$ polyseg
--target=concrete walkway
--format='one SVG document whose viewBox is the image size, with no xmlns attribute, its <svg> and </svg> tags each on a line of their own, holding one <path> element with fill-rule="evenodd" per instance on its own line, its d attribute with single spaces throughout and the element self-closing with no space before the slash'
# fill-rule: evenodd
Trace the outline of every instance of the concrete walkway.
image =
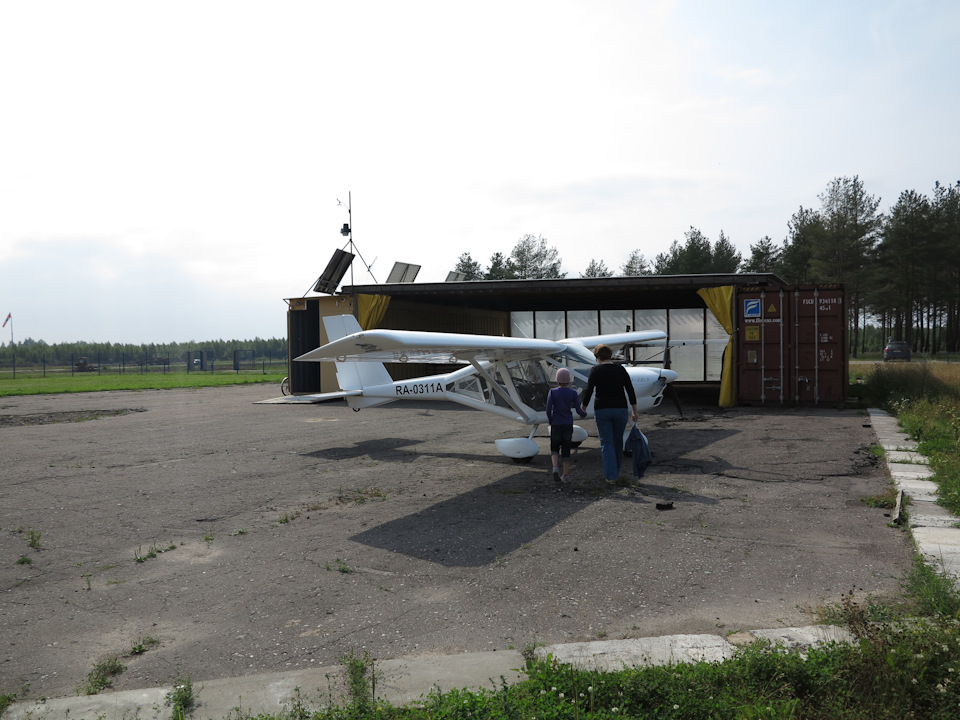
<svg viewBox="0 0 960 720">
<path fill-rule="evenodd" d="M 930 479 L 934 473 L 927 465 L 925 457 L 916 452 L 918 444 L 909 438 L 900 428 L 896 418 L 880 410 L 870 409 L 869 413 L 879 444 L 883 447 L 891 476 L 897 488 L 910 498 L 910 504 L 908 508 L 909 524 L 918 553 L 937 570 L 960 580 L 960 519 L 936 503 L 937 497 L 937 484 Z"/>
<path fill-rule="evenodd" d="M 623 667 L 701 661 L 717 662 L 734 656 L 736 648 L 762 638 L 789 648 L 803 648 L 851 638 L 845 630 L 828 625 L 743 632 L 723 637 L 715 635 L 683 635 L 551 645 L 535 649 L 539 657 L 549 656 L 585 669 L 616 670 Z M 933 474 L 912 442 L 900 429 L 896 419 L 879 410 L 868 411 L 895 485 L 912 501 L 909 507 L 910 525 L 919 553 L 936 567 L 960 579 L 960 530 L 957 518 L 936 504 L 936 484 L 929 479 Z M 192 690 L 197 703 L 193 717 L 217 720 L 230 716 L 280 712 L 300 700 L 310 708 L 333 700 L 343 703 L 344 671 L 316 669 L 195 682 Z M 376 661 L 376 696 L 397 705 L 413 702 L 434 690 L 447 691 L 455 688 L 490 689 L 522 679 L 523 656 L 517 651 L 472 653 L 449 656 L 422 656 Z M 165 703 L 170 686 L 59 699 L 11 705 L 5 716 L 13 720 L 126 720 L 170 717 L 171 710 Z"/>
</svg>

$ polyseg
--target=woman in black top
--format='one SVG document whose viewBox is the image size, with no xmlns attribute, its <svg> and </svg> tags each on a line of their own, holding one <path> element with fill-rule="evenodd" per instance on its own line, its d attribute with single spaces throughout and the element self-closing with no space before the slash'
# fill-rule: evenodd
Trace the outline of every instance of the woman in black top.
<svg viewBox="0 0 960 720">
<path fill-rule="evenodd" d="M 624 432 L 629 418 L 636 423 L 637 418 L 636 395 L 628 373 L 623 366 L 611 362 L 612 354 L 611 347 L 601 344 L 595 348 L 594 353 L 598 364 L 591 369 L 582 401 L 581 409 L 585 409 L 595 391 L 594 414 L 601 445 L 601 455 L 604 475 L 606 480 L 611 483 L 618 479 L 622 465 Z M 631 408 L 628 412 L 628 401 Z"/>
</svg>

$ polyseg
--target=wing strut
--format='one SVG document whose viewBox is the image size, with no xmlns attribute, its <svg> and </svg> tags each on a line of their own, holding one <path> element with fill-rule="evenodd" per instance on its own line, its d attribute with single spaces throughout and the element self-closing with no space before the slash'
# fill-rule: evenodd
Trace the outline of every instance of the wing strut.
<svg viewBox="0 0 960 720">
<path fill-rule="evenodd" d="M 496 393 L 520 416 L 524 418 L 526 422 L 530 422 L 531 418 L 519 403 L 508 393 L 504 389 L 482 365 L 474 359 L 471 359 L 471 365 L 476 368 L 479 374 L 485 378 Z M 505 384 L 510 382 L 509 374 L 501 370 L 501 375 L 504 379 Z"/>
</svg>

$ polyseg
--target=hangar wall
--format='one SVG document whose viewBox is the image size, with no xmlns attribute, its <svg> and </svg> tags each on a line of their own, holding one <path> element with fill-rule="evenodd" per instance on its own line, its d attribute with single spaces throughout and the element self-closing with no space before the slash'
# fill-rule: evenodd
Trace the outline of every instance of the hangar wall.
<svg viewBox="0 0 960 720">
<path fill-rule="evenodd" d="M 774 275 L 761 273 L 745 275 L 671 276 L 557 280 L 456 282 L 427 284 L 411 283 L 344 288 L 341 295 L 290 299 L 288 326 L 291 359 L 326 342 L 321 317 L 355 312 L 356 300 L 363 293 L 389 299 L 379 326 L 386 328 L 555 339 L 621 331 L 625 329 L 665 329 L 672 341 L 691 340 L 691 345 L 671 349 L 670 367 L 680 373 L 682 382 L 719 383 L 725 351 L 732 355 L 734 391 L 729 402 L 766 405 L 842 403 L 846 398 L 848 356 L 844 291 L 842 286 L 790 286 Z M 291 361 L 289 375 L 294 395 L 339 390 L 333 363 L 295 363 Z M 706 306 L 698 289 L 733 287 L 733 341 L 728 350 L 727 333 Z M 393 363 L 387 369 L 397 380 L 446 372 L 458 366 Z M 636 363 L 661 364 L 664 358 L 660 350 L 634 349 L 628 359 Z"/>
</svg>

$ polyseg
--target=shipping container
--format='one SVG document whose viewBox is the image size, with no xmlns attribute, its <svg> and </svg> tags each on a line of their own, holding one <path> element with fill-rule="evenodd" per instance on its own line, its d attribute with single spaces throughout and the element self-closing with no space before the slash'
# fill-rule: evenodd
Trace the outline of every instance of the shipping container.
<svg viewBox="0 0 960 720">
<path fill-rule="evenodd" d="M 770 405 L 813 405 L 842 403 L 846 399 L 847 371 L 846 311 L 843 286 L 838 285 L 785 287 L 781 289 L 740 288 L 736 295 L 738 398 L 739 404 Z"/>
</svg>

